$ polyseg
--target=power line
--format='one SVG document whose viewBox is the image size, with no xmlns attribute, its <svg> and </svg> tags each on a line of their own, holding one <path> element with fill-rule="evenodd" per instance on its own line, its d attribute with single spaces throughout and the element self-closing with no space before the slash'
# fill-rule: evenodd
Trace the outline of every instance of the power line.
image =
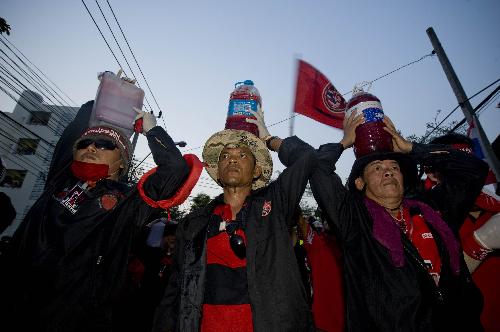
<svg viewBox="0 0 500 332">
<path fill-rule="evenodd" d="M 500 84 L 496 89 L 487 96 L 483 101 L 478 104 L 474 110 L 475 113 L 476 111 L 478 115 L 480 110 L 482 107 L 483 109 L 489 105 L 495 98 L 498 94 L 499 88 L 500 90 Z M 460 127 L 466 122 L 466 119 L 464 118 L 453 128 L 449 132 L 453 132 Z"/>
<path fill-rule="evenodd" d="M 21 161 L 26 164 L 24 165 L 29 165 L 33 169 L 40 172 L 45 172 L 45 171 L 38 167 L 38 165 L 23 158 L 19 155 L 17 154 L 11 153 L 7 156 L 11 157 L 16 156 L 20 162 Z M 4 137 L 15 144 L 17 144 L 17 142 L 12 138 L 0 132 L 0 136 L 2 136 Z M 7 145 L 5 143 L 1 142 L 6 148 L 4 148 L 6 151 L 11 148 Z M 20 164 L 17 165 L 21 166 Z"/>
<path fill-rule="evenodd" d="M 37 78 L 32 80 L 34 81 L 38 81 L 37 83 L 55 99 L 59 102 L 60 105 L 65 105 L 65 101 L 61 101 L 62 97 L 48 84 L 22 59 L 19 56 L 19 55 L 14 52 L 4 41 L 0 39 L 0 43 L 1 41 L 17 59 Z M 53 94 L 55 93 L 58 97 L 57 97 Z M 49 100 L 51 98 L 45 97 Z M 24 54 L 20 53 L 24 56 L 25 58 Z M 30 63 L 29 59 L 27 59 Z M 31 78 L 31 75 L 27 75 L 30 76 Z"/>
<path fill-rule="evenodd" d="M 55 104 L 55 103 L 51 98 L 44 94 L 42 90 L 46 91 L 59 102 L 60 105 L 64 105 L 64 103 L 56 97 L 54 95 L 49 89 L 53 90 L 42 78 L 15 53 L 4 41 L 0 39 L 0 40 L 23 65 L 34 75 L 38 78 L 38 83 L 36 79 L 35 79 L 23 69 L 22 69 L 20 65 L 9 57 L 6 53 L 2 51 L 2 53 L 24 73 L 28 77 L 32 79 L 30 80 L 25 77 L 26 81 L 30 82 L 35 89 L 37 89 L 40 93 L 44 95 L 45 98 Z M 41 88 L 37 88 L 33 82 L 34 82 Z M 72 113 L 71 109 L 69 113 Z"/>
<path fill-rule="evenodd" d="M 107 3 L 118 26 L 126 43 L 141 74 L 148 88 L 148 89 L 152 96 L 159 111 L 159 117 L 162 117 L 162 110 L 159 105 L 152 91 L 142 70 L 128 41 L 114 12 L 109 2 L 109 0 L 107 0 Z"/>
<path fill-rule="evenodd" d="M 127 59 L 113 31 L 113 30 L 108 22 L 108 21 L 97 0 L 95 0 L 95 1 L 102 16 L 111 33 L 113 38 L 121 53 L 128 67 L 129 68 L 134 79 L 137 81 L 137 80 L 136 76 Z M 145 100 L 151 111 L 153 114 L 153 110 L 146 96 L 145 95 Z M 138 81 L 137 83 L 140 88 L 140 85 Z M 145 109 L 146 108 L 147 111 L 147 109 L 144 104 Z"/>
<path fill-rule="evenodd" d="M 5 114 L 5 112 L 0 110 L 0 116 L 3 116 L 12 122 L 15 122 L 16 124 L 24 129 L 36 137 L 37 137 L 48 145 L 52 147 L 56 147 L 52 143 L 46 140 L 32 131 L 16 120 Z"/>
<path fill-rule="evenodd" d="M 43 87 L 38 83 L 34 83 L 34 79 L 14 60 L 1 50 L 0 52 L 4 54 L 15 66 L 13 66 L 8 62 L 1 55 L 0 57 L 3 61 L 28 83 L 44 97 L 48 100 L 54 103 L 51 98 L 46 95 L 39 87 Z M 66 120 L 70 121 L 64 112 L 61 111 L 61 114 L 58 113 L 56 104 L 51 106 L 47 105 L 45 106 L 53 109 L 54 113 L 58 114 L 61 119 L 62 120 Z M 32 90 L 25 85 L 21 83 L 19 79 L 13 74 L 5 68 L 3 69 L 8 72 L 11 77 L 24 87 L 22 88 L 26 90 Z M 71 109 L 68 111 L 74 116 Z M 18 69 L 14 68 L 17 67 Z"/>
<path fill-rule="evenodd" d="M 42 152 L 37 152 L 39 146 L 40 147 L 42 145 L 38 144 L 34 151 L 32 155 L 36 156 L 37 157 L 43 161 L 50 163 L 50 160 L 46 159 L 41 153 Z M 14 137 L 9 137 L 11 136 L 6 135 L 6 133 L 0 133 L 0 135 L 6 138 L 13 143 L 18 146 L 19 146 L 19 141 L 16 141 Z M 29 138 L 27 139 L 31 139 L 33 138 Z M 48 151 L 47 149 L 46 151 Z"/>
<path fill-rule="evenodd" d="M 2 36 L 11 46 L 15 49 L 31 64 L 53 85 L 63 94 L 76 106 L 78 104 L 72 100 L 65 92 L 60 89 L 58 85 L 55 83 L 46 75 L 32 62 L 24 55 L 24 53 L 19 50 L 13 43 L 9 41 L 6 37 Z"/>
<path fill-rule="evenodd" d="M 6 68 L 2 66 L 2 67 L 8 74 L 14 80 L 25 90 L 35 90 L 48 100 L 53 101 L 48 97 L 44 93 L 40 88 L 42 86 L 37 86 L 32 80 L 32 79 L 26 71 L 20 67 L 18 63 L 17 63 L 11 58 L 7 55 L 0 49 L 0 52 L 4 54 L 18 69 L 17 69 L 8 62 L 1 55 L 0 58 L 11 68 L 29 84 L 34 88 L 32 89 L 29 88 L 19 80 L 17 76 L 12 73 Z M 64 113 L 60 114 L 61 119 L 65 118 Z M 54 110 L 55 114 L 58 112 Z M 48 104 L 47 107 L 51 107 Z"/>
<path fill-rule="evenodd" d="M 118 59 L 115 54 L 111 48 L 109 44 L 98 25 L 93 16 L 89 10 L 87 6 L 84 1 L 85 0 L 81 0 L 84 6 L 88 13 L 98 30 L 113 56 L 120 68 L 123 70 L 123 66 L 120 63 Z M 124 70 L 124 74 L 126 74 L 125 72 Z"/>
<path fill-rule="evenodd" d="M 376 81 L 386 77 L 402 69 L 419 62 L 435 54 L 434 50 L 432 52 L 421 57 L 408 63 L 397 68 L 391 71 L 376 78 L 375 79 L 364 84 L 362 85 L 370 84 Z M 291 119 L 297 116 L 297 114 L 295 114 L 285 119 L 279 121 L 267 126 L 268 128 L 278 124 L 282 123 Z M 150 151 L 139 164 L 134 167 L 133 171 L 141 165 L 151 154 L 151 152 Z M 194 148 L 183 150 L 183 152 L 191 151 L 199 149 L 203 147 L 203 145 L 201 145 Z M 352 90 L 341 95 L 343 95 L 343 96 L 348 94 L 352 92 Z"/>
<path fill-rule="evenodd" d="M 25 105 L 22 101 L 27 101 L 33 107 L 36 109 L 40 109 L 40 106 L 35 104 L 30 100 L 26 98 L 19 98 L 17 99 L 10 93 L 7 90 L 0 86 L 0 90 L 1 90 L 14 101 L 22 108 L 32 115 L 32 117 L 40 121 L 41 122 L 43 122 L 36 114 L 27 107 Z M 14 92 L 19 95 L 21 95 L 18 89 L 14 87 L 11 83 L 7 82 L 4 78 L 0 76 L 0 80 L 4 82 L 4 84 Z M 48 124 L 47 123 L 47 127 L 53 132 L 57 135 L 61 134 L 55 129 Z"/>
<path fill-rule="evenodd" d="M 425 135 L 420 141 L 421 142 L 425 142 L 425 141 L 442 123 L 458 109 L 461 105 L 462 104 L 458 104 L 439 124 L 434 127 L 432 131 Z M 484 88 L 474 94 L 465 101 L 464 102 L 468 101 L 475 97 L 493 85 L 500 81 L 500 79 L 498 79 L 488 85 Z M 453 131 L 457 128 L 455 128 L 451 130 Z"/>
<path fill-rule="evenodd" d="M 55 113 L 59 118 L 53 120 L 58 123 L 56 124 L 63 128 L 66 126 L 69 121 L 63 113 L 59 113 L 57 109 L 58 106 L 54 105 L 49 105 L 40 103 L 36 104 L 29 100 L 30 104 L 36 109 L 45 107 L 49 110 L 53 110 L 49 113 Z M 13 74 L 9 71 L 2 65 L 0 65 L 0 70 L 1 70 L 8 74 L 6 75 L 11 77 L 11 81 L 14 81 L 17 85 L 21 87 L 21 89 L 27 91 L 31 90 L 24 84 Z M 10 88 L 20 96 L 24 94 L 20 90 L 16 89 Z M 3 80 L 9 87 L 14 85 L 6 81 L 5 77 L 2 77 Z M 1 56 L 0 57 L 1 59 L 5 61 Z M 55 128 L 54 131 L 55 133 Z"/>
<path fill-rule="evenodd" d="M 19 105 L 25 110 L 30 113 L 32 117 L 42 122 L 44 121 L 36 114 L 24 105 L 22 101 L 26 101 L 35 109 L 40 109 L 44 112 L 48 112 L 42 108 L 48 105 L 40 104 L 35 104 L 30 98 L 26 98 L 26 94 L 24 94 L 11 83 L 6 80 L 5 78 L 0 76 L 0 80 L 9 88 L 15 93 L 21 97 L 24 96 L 23 98 L 19 98 L 17 99 L 11 94 L 4 89 L 0 87 L 1 90 L 5 93 Z M 54 128 L 49 125 L 50 121 L 47 123 L 47 127 L 54 133 L 59 136 L 66 125 L 66 124 L 59 121 L 56 116 L 52 121 L 57 123 L 55 124 L 61 127 L 61 132 L 59 132 Z M 4 69 L 1 65 L 0 69 Z M 23 86 L 22 83 L 19 85 Z M 48 113 L 53 113 L 49 111 Z M 58 113 L 54 112 L 56 115 Z M 34 97 L 35 96 L 29 96 Z"/>
</svg>

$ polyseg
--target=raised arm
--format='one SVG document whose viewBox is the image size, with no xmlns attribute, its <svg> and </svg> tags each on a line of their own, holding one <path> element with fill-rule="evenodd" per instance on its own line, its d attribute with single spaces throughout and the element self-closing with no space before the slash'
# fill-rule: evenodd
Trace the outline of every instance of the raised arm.
<svg viewBox="0 0 500 332">
<path fill-rule="evenodd" d="M 280 206 L 284 207 L 285 220 L 290 223 L 294 222 L 292 216 L 301 199 L 310 176 L 316 167 L 317 163 L 316 155 L 313 147 L 294 136 L 284 139 L 275 136 L 271 136 L 264 122 L 264 117 L 260 107 L 257 112 L 252 112 L 256 119 L 247 119 L 248 122 L 255 123 L 259 129 L 259 137 L 266 142 L 268 149 L 278 152 L 278 156 L 281 162 L 287 167 L 278 177 L 276 181 L 272 184 L 273 196 L 278 197 L 280 201 Z"/>
<path fill-rule="evenodd" d="M 352 233 L 351 225 L 349 223 L 350 218 L 343 218 L 344 213 L 343 208 L 347 206 L 347 200 L 352 199 L 352 196 L 345 187 L 339 177 L 335 172 L 335 165 L 344 150 L 352 146 L 355 139 L 355 130 L 357 126 L 363 122 L 363 117 L 352 113 L 351 116 L 345 118 L 343 123 L 344 133 L 342 140 L 338 143 L 331 143 L 323 145 L 317 150 L 318 166 L 315 172 L 311 176 L 310 181 L 313 194 L 319 206 L 324 213 L 327 221 L 332 229 L 341 240 L 347 239 Z"/>
</svg>

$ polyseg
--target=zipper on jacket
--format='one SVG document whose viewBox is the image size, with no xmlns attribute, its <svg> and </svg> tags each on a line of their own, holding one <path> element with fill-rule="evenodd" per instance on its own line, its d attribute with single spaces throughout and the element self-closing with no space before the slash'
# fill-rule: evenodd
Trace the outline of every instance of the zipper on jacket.
<svg viewBox="0 0 500 332">
<path fill-rule="evenodd" d="M 434 281 L 429 274 L 427 269 L 424 263 L 420 257 L 416 255 L 415 254 L 407 245 L 405 240 L 403 241 L 403 245 L 404 249 L 419 266 L 424 272 L 429 283 L 432 284 L 432 288 L 434 289 L 437 300 L 441 303 L 444 301 L 444 297 L 438 285 L 436 285 Z"/>
</svg>

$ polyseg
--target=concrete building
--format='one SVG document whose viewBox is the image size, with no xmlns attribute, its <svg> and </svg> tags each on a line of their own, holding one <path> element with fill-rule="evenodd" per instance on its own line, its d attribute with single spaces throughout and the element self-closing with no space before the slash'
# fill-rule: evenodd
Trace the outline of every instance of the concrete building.
<svg viewBox="0 0 500 332">
<path fill-rule="evenodd" d="M 79 108 L 44 104 L 42 96 L 32 91 L 26 90 L 21 95 L 12 113 L 0 112 L 0 156 L 7 169 L 7 173 L 4 180 L 0 184 L 0 190 L 9 196 L 16 210 L 16 218 L 11 225 L 2 235 L 11 235 L 19 225 L 30 208 L 42 193 L 55 146 L 64 129 L 73 120 Z"/>
</svg>

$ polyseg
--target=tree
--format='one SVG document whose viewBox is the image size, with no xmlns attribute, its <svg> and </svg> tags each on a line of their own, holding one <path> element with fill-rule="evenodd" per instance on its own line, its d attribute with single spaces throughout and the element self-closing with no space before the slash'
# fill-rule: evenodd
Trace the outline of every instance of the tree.
<svg viewBox="0 0 500 332">
<path fill-rule="evenodd" d="M 178 221 L 183 218 L 186 214 L 187 213 L 183 210 L 181 210 L 179 206 L 175 206 L 169 209 L 170 214 L 170 218 L 173 220 Z"/>
<path fill-rule="evenodd" d="M 420 136 L 413 134 L 405 138 L 411 142 L 423 143 L 427 143 L 433 139 L 433 138 L 441 136 L 446 134 L 450 132 L 453 127 L 459 122 L 455 120 L 445 125 L 441 125 L 438 121 L 438 117 L 442 110 L 437 110 L 436 115 L 432 121 L 426 123 L 426 131 L 424 135 Z M 466 126 L 462 126 L 453 132 L 460 134 L 466 134 Z"/>
<path fill-rule="evenodd" d="M 144 164 L 140 164 L 140 161 L 136 158 L 134 157 L 130 165 L 128 173 L 128 179 L 129 183 L 137 183 L 142 176 L 146 172 Z"/>
<path fill-rule="evenodd" d="M 9 24 L 7 24 L 6 20 L 4 18 L 0 17 L 0 34 L 7 33 L 5 34 L 10 35 L 10 32 L 11 28 Z"/>
<path fill-rule="evenodd" d="M 193 197 L 192 202 L 190 209 L 190 212 L 192 212 L 201 208 L 205 207 L 211 200 L 210 196 L 204 193 L 200 193 Z"/>
</svg>

